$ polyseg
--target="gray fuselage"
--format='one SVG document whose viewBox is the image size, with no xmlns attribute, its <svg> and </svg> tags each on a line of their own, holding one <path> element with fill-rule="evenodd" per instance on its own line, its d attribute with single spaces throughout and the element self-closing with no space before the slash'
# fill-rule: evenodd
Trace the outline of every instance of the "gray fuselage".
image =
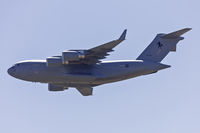
<svg viewBox="0 0 200 133">
<path fill-rule="evenodd" d="M 46 63 L 46 60 L 31 60 L 27 61 L 23 61 L 15 64 L 15 65 L 8 69 L 8 73 L 12 76 L 19 79 L 27 81 L 36 82 L 47 83 L 64 84 L 69 87 L 74 87 L 86 85 L 95 86 L 103 84 L 108 83 L 119 81 L 135 77 L 142 75 L 150 74 L 158 71 L 159 70 L 164 69 L 170 67 L 170 66 L 159 63 L 151 62 L 140 60 L 135 60 L 113 61 L 103 61 L 103 62 L 92 65 L 82 65 L 78 64 L 78 65 L 74 64 L 57 66 L 53 67 L 48 67 Z"/>
</svg>

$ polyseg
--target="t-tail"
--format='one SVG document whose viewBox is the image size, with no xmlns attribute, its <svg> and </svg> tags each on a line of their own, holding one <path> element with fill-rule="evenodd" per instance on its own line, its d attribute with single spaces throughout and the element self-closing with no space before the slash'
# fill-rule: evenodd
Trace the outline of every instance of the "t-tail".
<svg viewBox="0 0 200 133">
<path fill-rule="evenodd" d="M 187 28 L 180 30 L 167 34 L 158 34 L 148 47 L 145 49 L 137 59 L 138 60 L 150 61 L 155 62 L 161 62 L 167 55 L 170 51 L 176 51 L 176 46 L 179 41 L 184 39 L 184 38 L 180 36 L 182 35 L 192 29 L 190 28 Z"/>
</svg>

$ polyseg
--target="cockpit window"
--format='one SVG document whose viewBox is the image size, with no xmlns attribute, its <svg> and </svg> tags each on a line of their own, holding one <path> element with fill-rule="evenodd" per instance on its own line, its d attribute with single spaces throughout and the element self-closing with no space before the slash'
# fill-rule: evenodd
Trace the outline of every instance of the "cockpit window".
<svg viewBox="0 0 200 133">
<path fill-rule="evenodd" d="M 21 64 L 14 64 L 16 65 L 12 65 L 15 66 L 19 66 Z"/>
</svg>

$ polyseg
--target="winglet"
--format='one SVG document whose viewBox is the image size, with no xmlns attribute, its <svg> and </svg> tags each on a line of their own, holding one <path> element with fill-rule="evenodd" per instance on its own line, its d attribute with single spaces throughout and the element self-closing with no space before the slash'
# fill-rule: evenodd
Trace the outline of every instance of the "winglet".
<svg viewBox="0 0 200 133">
<path fill-rule="evenodd" d="M 161 37 L 167 39 L 175 38 L 179 37 L 185 33 L 191 30 L 193 28 L 185 28 L 180 30 L 167 34 L 166 34 L 163 36 Z"/>
<path fill-rule="evenodd" d="M 119 38 L 118 40 L 122 40 L 121 41 L 125 40 L 127 29 L 125 29 L 122 34 Z"/>
</svg>

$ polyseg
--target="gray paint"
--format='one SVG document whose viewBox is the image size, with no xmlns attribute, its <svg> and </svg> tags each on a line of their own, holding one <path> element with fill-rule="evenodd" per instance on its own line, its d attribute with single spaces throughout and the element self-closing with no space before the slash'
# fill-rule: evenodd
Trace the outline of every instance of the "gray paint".
<svg viewBox="0 0 200 133">
<path fill-rule="evenodd" d="M 15 65 L 8 69 L 8 73 L 12 76 L 19 79 L 27 81 L 45 83 L 49 83 L 49 91 L 62 91 L 68 89 L 68 87 L 75 87 L 81 94 L 85 96 L 92 95 L 92 87 L 108 83 L 115 82 L 143 75 L 151 74 L 163 69 L 170 67 L 171 66 L 160 63 L 161 60 L 175 47 L 179 40 L 184 38 L 179 36 L 191 29 L 186 28 L 186 29 L 181 30 L 168 34 L 161 34 L 157 35 L 153 42 L 148 46 L 136 60 L 131 60 L 109 61 L 102 61 L 100 62 L 97 60 L 102 59 L 97 57 L 95 60 L 95 63 L 91 64 L 92 61 L 90 60 L 88 64 L 83 63 L 75 64 L 63 64 L 56 66 L 48 66 L 46 60 L 29 60 L 16 63 Z M 93 53 L 97 54 L 98 50 L 104 57 L 108 52 L 112 51 L 113 45 L 117 45 L 125 39 L 126 29 L 118 40 L 113 41 L 109 43 L 104 44 L 97 47 L 93 48 Z M 103 48 L 106 49 L 106 53 L 102 51 Z M 90 57 L 87 58 L 91 58 L 91 50 L 90 51 Z M 84 62 L 86 62 L 87 57 Z M 88 52 L 87 50 L 84 51 Z"/>
</svg>

